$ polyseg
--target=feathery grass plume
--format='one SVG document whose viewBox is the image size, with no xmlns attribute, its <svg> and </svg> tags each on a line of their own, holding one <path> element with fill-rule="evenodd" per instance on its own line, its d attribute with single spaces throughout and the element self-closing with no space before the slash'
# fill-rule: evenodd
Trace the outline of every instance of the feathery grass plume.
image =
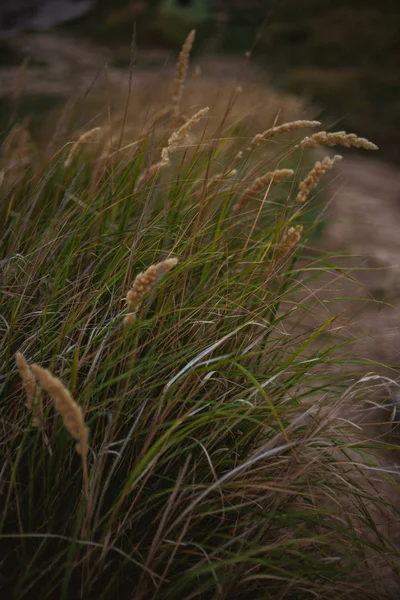
<svg viewBox="0 0 400 600">
<path fill-rule="evenodd" d="M 237 175 L 237 169 L 231 169 L 230 171 L 222 172 L 217 174 L 210 179 L 206 186 L 207 191 L 208 190 L 215 184 L 219 182 L 228 180 Z"/>
<path fill-rule="evenodd" d="M 15 162 L 18 166 L 26 167 L 31 161 L 31 137 L 28 128 L 28 123 L 26 119 L 23 122 L 16 125 L 12 128 L 1 147 L 1 157 L 6 159 L 9 164 Z"/>
<path fill-rule="evenodd" d="M 41 409 L 40 405 L 41 397 L 41 390 L 37 384 L 36 379 L 32 371 L 22 353 L 17 352 L 15 356 L 17 367 L 21 377 L 26 394 L 26 407 L 32 415 L 32 427 L 39 427 L 41 424 Z"/>
<path fill-rule="evenodd" d="M 270 172 L 263 176 L 256 178 L 252 184 L 252 185 L 245 189 L 237 201 L 233 208 L 234 213 L 238 211 L 246 201 L 266 187 L 271 183 L 278 183 L 290 176 L 295 172 L 291 169 L 277 169 L 276 171 Z"/>
<path fill-rule="evenodd" d="M 139 176 L 135 184 L 134 190 L 135 192 L 142 188 L 143 185 L 152 177 L 158 173 L 160 169 L 162 169 L 170 164 L 169 158 L 167 157 L 150 166 L 146 171 Z"/>
<path fill-rule="evenodd" d="M 289 228 L 286 233 L 285 233 L 279 246 L 277 252 L 278 257 L 282 258 L 288 254 L 293 248 L 300 241 L 303 230 L 303 225 L 297 225 Z"/>
<path fill-rule="evenodd" d="M 53 399 L 57 412 L 62 416 L 65 428 L 76 441 L 75 451 L 82 456 L 84 486 L 85 496 L 88 497 L 88 480 L 87 465 L 88 443 L 88 430 L 85 424 L 82 410 L 72 397 L 69 391 L 59 379 L 53 376 L 49 370 L 43 368 L 36 364 L 32 364 L 31 370 L 42 387 Z"/>
<path fill-rule="evenodd" d="M 285 123 L 281 125 L 273 127 L 265 131 L 254 136 L 250 144 L 249 148 L 253 147 L 254 148 L 262 142 L 279 135 L 299 129 L 304 128 L 321 126 L 321 122 L 314 120 L 313 121 L 307 120 L 297 120 L 291 122 Z"/>
<path fill-rule="evenodd" d="M 180 52 L 177 62 L 175 76 L 173 84 L 173 94 L 172 99 L 174 115 L 178 115 L 183 94 L 185 82 L 187 74 L 189 62 L 190 54 L 195 38 L 195 30 L 191 30 L 187 36 Z"/>
<path fill-rule="evenodd" d="M 68 156 L 64 164 L 65 167 L 69 167 L 72 163 L 73 160 L 79 151 L 82 145 L 84 144 L 91 138 L 100 131 L 101 131 L 101 127 L 94 127 L 81 135 L 78 139 L 72 146 Z"/>
<path fill-rule="evenodd" d="M 180 141 L 187 136 L 191 128 L 203 118 L 209 111 L 209 107 L 204 107 L 206 108 L 201 109 L 191 117 L 186 120 L 184 124 L 171 135 L 167 142 L 167 146 L 162 149 L 161 154 L 161 160 L 164 161 L 170 160 L 170 154 L 177 150 Z"/>
<path fill-rule="evenodd" d="M 363 148 L 369 150 L 377 150 L 379 147 L 365 138 L 358 137 L 356 134 L 343 131 L 329 133 L 325 131 L 321 132 L 318 132 L 309 137 L 305 137 L 300 143 L 300 146 L 310 148 L 314 148 L 320 145 L 325 145 L 329 146 L 342 145 L 346 147 L 352 147 Z"/>
<path fill-rule="evenodd" d="M 8 158 L 15 141 L 24 126 L 24 124 L 19 123 L 14 126 L 9 133 L 3 143 L 1 147 L 1 156 Z"/>
<path fill-rule="evenodd" d="M 127 294 L 126 301 L 129 314 L 125 316 L 124 323 L 125 325 L 129 325 L 134 322 L 136 313 L 140 306 L 144 296 L 156 284 L 160 277 L 175 267 L 178 262 L 178 258 L 169 258 L 161 262 L 151 266 L 145 271 L 138 274 L 135 279 L 132 287 Z"/>
<path fill-rule="evenodd" d="M 297 197 L 297 202 L 302 203 L 306 200 L 310 192 L 317 186 L 319 181 L 326 172 L 328 170 L 332 168 L 336 162 L 342 160 L 342 156 L 338 155 L 335 155 L 332 160 L 330 157 L 326 157 L 321 161 L 317 161 L 312 169 L 307 176 L 299 185 L 299 191 Z"/>
<path fill-rule="evenodd" d="M 183 125 L 172 134 L 168 140 L 167 145 L 161 151 L 161 160 L 153 164 L 143 174 L 138 177 L 134 191 L 138 191 L 151 177 L 157 174 L 159 170 L 169 165 L 170 163 L 170 154 L 177 150 L 179 142 L 182 138 L 186 137 L 192 127 L 204 116 L 208 113 L 209 109 L 210 108 L 206 107 L 194 114 L 191 118 L 187 119 Z"/>
</svg>

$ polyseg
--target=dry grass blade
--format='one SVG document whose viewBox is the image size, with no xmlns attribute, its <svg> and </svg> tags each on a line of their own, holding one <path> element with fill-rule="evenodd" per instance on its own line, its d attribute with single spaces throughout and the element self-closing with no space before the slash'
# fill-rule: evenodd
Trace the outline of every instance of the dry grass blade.
<svg viewBox="0 0 400 600">
<path fill-rule="evenodd" d="M 322 124 L 318 121 L 302 120 L 298 120 L 286 123 L 281 125 L 273 127 L 263 132 L 256 135 L 252 140 L 249 147 L 255 147 L 264 141 L 282 134 L 293 131 L 303 128 L 314 127 L 320 126 Z"/>
<path fill-rule="evenodd" d="M 191 30 L 185 40 L 177 61 L 175 78 L 173 84 L 173 94 L 172 99 L 174 114 L 177 115 L 179 114 L 180 105 L 183 94 L 185 82 L 187 74 L 189 62 L 190 54 L 195 38 L 195 30 Z"/>
<path fill-rule="evenodd" d="M 299 192 L 297 196 L 297 202 L 302 203 L 306 200 L 310 192 L 317 186 L 319 181 L 326 172 L 334 166 L 336 162 L 342 161 L 342 156 L 338 155 L 335 155 L 332 160 L 330 157 L 325 157 L 322 161 L 317 161 L 312 169 L 308 175 L 299 185 Z"/>
<path fill-rule="evenodd" d="M 57 412 L 62 416 L 64 424 L 71 436 L 77 439 L 76 452 L 82 456 L 85 495 L 88 497 L 88 480 L 87 465 L 88 443 L 88 430 L 85 424 L 82 410 L 72 397 L 69 391 L 59 379 L 53 376 L 49 370 L 43 368 L 36 364 L 32 364 L 31 370 L 43 389 L 51 396 L 54 402 Z"/>
<path fill-rule="evenodd" d="M 15 356 L 17 367 L 21 377 L 26 394 L 26 407 L 32 415 L 32 426 L 36 427 L 40 427 L 41 423 L 41 408 L 40 404 L 41 400 L 41 390 L 37 384 L 36 379 L 32 371 L 22 353 L 17 352 Z"/>
<path fill-rule="evenodd" d="M 94 135 L 101 131 L 101 127 L 95 127 L 81 135 L 78 139 L 72 146 L 68 156 L 64 164 L 65 167 L 69 167 L 72 163 L 75 157 L 78 153 L 83 144 L 87 143 Z"/>
<path fill-rule="evenodd" d="M 352 147 L 363 148 L 369 150 L 377 150 L 379 147 L 365 138 L 359 137 L 353 133 L 347 133 L 343 131 L 329 133 L 325 131 L 321 132 L 318 132 L 309 137 L 305 137 L 300 143 L 300 146 L 310 148 L 315 148 L 321 145 L 331 146 L 340 145 L 347 147 Z"/>
<path fill-rule="evenodd" d="M 291 169 L 277 169 L 276 171 L 270 172 L 263 176 L 256 178 L 252 184 L 252 185 L 245 189 L 234 206 L 233 211 L 238 212 L 245 202 L 272 183 L 278 183 L 290 176 L 295 172 Z"/>
<path fill-rule="evenodd" d="M 128 293 L 126 298 L 127 306 L 129 313 L 124 320 L 124 325 L 129 325 L 134 322 L 136 313 L 144 297 L 163 275 L 176 266 L 178 262 L 178 258 L 169 258 L 159 263 L 151 266 L 146 271 L 139 273 L 136 277 L 132 287 Z"/>
</svg>

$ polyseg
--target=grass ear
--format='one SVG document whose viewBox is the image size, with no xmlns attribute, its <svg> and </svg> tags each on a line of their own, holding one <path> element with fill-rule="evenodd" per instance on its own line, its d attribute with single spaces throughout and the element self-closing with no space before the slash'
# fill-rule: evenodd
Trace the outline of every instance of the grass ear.
<svg viewBox="0 0 400 600">
<path fill-rule="evenodd" d="M 86 499 L 89 495 L 88 476 L 87 464 L 88 444 L 88 430 L 85 425 L 82 410 L 72 397 L 69 391 L 59 379 L 55 377 L 47 370 L 35 364 L 31 365 L 31 371 L 38 381 L 43 389 L 52 397 L 57 411 L 62 417 L 65 427 L 69 433 L 77 442 L 75 450 L 82 457 L 84 488 Z"/>
</svg>

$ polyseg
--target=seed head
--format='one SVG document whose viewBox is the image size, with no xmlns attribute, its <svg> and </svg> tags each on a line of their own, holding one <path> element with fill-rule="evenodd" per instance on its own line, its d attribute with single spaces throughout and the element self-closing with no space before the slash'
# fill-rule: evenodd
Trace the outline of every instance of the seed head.
<svg viewBox="0 0 400 600">
<path fill-rule="evenodd" d="M 332 168 L 336 162 L 342 160 L 342 156 L 338 155 L 335 155 L 332 160 L 330 157 L 326 157 L 321 161 L 323 162 L 317 161 L 313 168 L 308 175 L 299 185 L 299 192 L 297 196 L 297 202 L 302 203 L 306 200 L 310 192 L 317 186 L 319 181 L 326 172 L 328 170 Z"/>
<path fill-rule="evenodd" d="M 325 131 L 318 132 L 309 137 L 305 137 L 300 143 L 300 146 L 310 148 L 314 148 L 320 145 L 325 145 L 329 146 L 342 145 L 346 147 L 352 147 L 350 146 L 372 150 L 377 150 L 379 146 L 377 146 L 365 138 L 358 137 L 356 134 L 343 131 L 329 133 Z"/>
<path fill-rule="evenodd" d="M 72 163 L 75 157 L 79 151 L 82 145 L 88 142 L 90 138 L 91 138 L 100 131 L 101 131 L 101 127 L 95 127 L 81 135 L 78 139 L 72 146 L 68 156 L 64 164 L 65 167 L 69 167 Z"/>
<path fill-rule="evenodd" d="M 318 121 L 302 120 L 297 120 L 291 122 L 285 123 L 281 125 L 273 127 L 267 130 L 262 133 L 257 134 L 252 140 L 249 147 L 255 147 L 262 142 L 282 134 L 303 128 L 312 127 L 316 127 L 322 124 Z"/>
<path fill-rule="evenodd" d="M 270 172 L 263 176 L 256 178 L 252 184 L 252 185 L 245 189 L 244 191 L 233 208 L 233 212 L 238 212 L 241 208 L 245 202 L 265 188 L 272 183 L 278 183 L 290 176 L 293 175 L 293 170 L 289 169 L 277 169 L 276 171 Z"/>
<path fill-rule="evenodd" d="M 81 408 L 75 401 L 68 390 L 60 380 L 52 375 L 51 372 L 43 368 L 36 364 L 32 364 L 31 370 L 43 389 L 51 396 L 54 402 L 57 412 L 62 416 L 64 424 L 70 435 L 77 440 L 76 450 L 82 457 L 86 457 L 88 452 L 88 430 L 85 425 Z"/>
<path fill-rule="evenodd" d="M 297 245 L 301 238 L 303 227 L 302 225 L 297 225 L 289 228 L 283 237 L 280 245 L 278 248 L 277 253 L 279 258 L 282 258 L 288 254 L 289 254 L 292 249 Z"/>
<path fill-rule="evenodd" d="M 37 427 L 41 426 L 41 390 L 37 384 L 35 376 L 21 352 L 17 352 L 15 356 L 17 367 L 19 371 L 26 394 L 26 407 L 32 415 L 32 426 Z"/>
<path fill-rule="evenodd" d="M 176 66 L 175 78 L 173 84 L 173 92 L 172 101 L 174 109 L 174 113 L 177 117 L 179 113 L 180 105 L 182 98 L 188 69 L 190 54 L 195 38 L 195 30 L 192 30 L 187 36 L 180 52 Z"/>
<path fill-rule="evenodd" d="M 154 286 L 162 276 L 174 267 L 175 267 L 178 262 L 178 258 L 168 258 L 166 260 L 151 266 L 145 271 L 138 274 L 135 279 L 132 287 L 127 294 L 126 298 L 127 308 L 129 312 L 124 319 L 124 325 L 130 325 L 135 321 L 136 315 L 144 297 Z"/>
<path fill-rule="evenodd" d="M 161 161 L 169 161 L 171 153 L 177 150 L 180 141 L 186 137 L 193 126 L 199 122 L 209 111 L 209 107 L 205 107 L 186 120 L 186 122 L 170 136 L 166 147 L 162 149 L 161 154 Z"/>
</svg>

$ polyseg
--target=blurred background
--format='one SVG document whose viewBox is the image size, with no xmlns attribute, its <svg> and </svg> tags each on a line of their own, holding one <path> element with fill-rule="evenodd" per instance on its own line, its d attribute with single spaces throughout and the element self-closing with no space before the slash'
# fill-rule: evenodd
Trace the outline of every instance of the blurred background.
<svg viewBox="0 0 400 600">
<path fill-rule="evenodd" d="M 118 70 L 125 75 L 129 67 L 132 32 L 136 31 L 135 61 L 140 72 L 152 71 L 173 62 L 187 32 L 194 27 L 198 31 L 193 55 L 213 57 L 221 79 L 235 60 L 243 60 L 244 54 L 275 89 L 298 94 L 315 106 L 319 116 L 340 128 L 358 133 L 374 140 L 381 148 L 380 156 L 392 163 L 400 163 L 400 146 L 397 133 L 400 126 L 400 3 L 395 0 L 114 0 L 3 0 L 0 4 L 0 125 L 4 130 L 11 115 L 20 119 L 28 111 L 38 115 L 62 103 L 106 65 L 114 78 L 118 80 Z"/>
</svg>

